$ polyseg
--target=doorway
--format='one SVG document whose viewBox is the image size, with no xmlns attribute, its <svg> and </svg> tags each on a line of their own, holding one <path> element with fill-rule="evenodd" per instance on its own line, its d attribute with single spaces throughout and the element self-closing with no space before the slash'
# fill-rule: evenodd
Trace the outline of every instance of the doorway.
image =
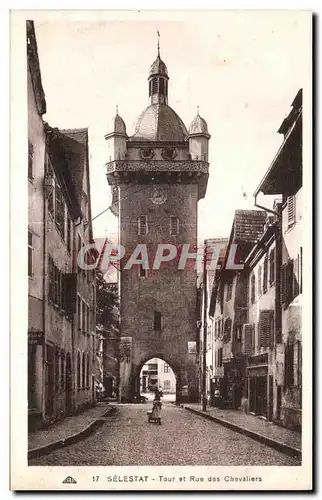
<svg viewBox="0 0 322 500">
<path fill-rule="evenodd" d="M 250 391 L 249 398 L 249 411 L 254 414 L 260 416 L 267 416 L 267 377 L 265 376 L 250 377 L 249 391 Z"/>
<path fill-rule="evenodd" d="M 72 375 L 71 356 L 69 352 L 66 357 L 66 412 L 69 416 L 72 412 Z"/>
<path fill-rule="evenodd" d="M 54 384 L 55 380 L 54 365 L 54 361 L 55 351 L 54 346 L 48 345 L 46 347 L 47 356 L 46 357 L 46 374 L 45 395 L 46 393 L 45 402 L 45 411 L 47 417 L 52 417 L 54 413 Z"/>
</svg>

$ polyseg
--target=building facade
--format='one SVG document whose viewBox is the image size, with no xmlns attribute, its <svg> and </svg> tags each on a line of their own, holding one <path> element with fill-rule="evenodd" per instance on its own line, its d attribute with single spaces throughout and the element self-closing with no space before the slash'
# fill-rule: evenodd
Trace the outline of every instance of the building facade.
<svg viewBox="0 0 322 500">
<path fill-rule="evenodd" d="M 278 131 L 283 135 L 283 142 L 268 171 L 255 192 L 256 198 L 260 192 L 263 195 L 280 195 L 281 205 L 278 211 L 274 215 L 278 216 L 279 226 L 278 238 L 276 243 L 277 273 L 276 281 L 278 298 L 275 312 L 277 319 L 275 334 L 276 366 L 276 375 L 277 408 L 281 410 L 277 412 L 276 417 L 283 425 L 293 428 L 301 428 L 302 412 L 302 265 L 303 260 L 302 225 L 303 210 L 302 189 L 302 90 L 299 90 L 292 104 L 291 111 L 282 123 Z"/>
<path fill-rule="evenodd" d="M 127 134 L 125 123 L 119 115 L 115 117 L 112 132 L 106 135 L 110 160 L 107 165 L 107 177 L 113 193 L 113 210 L 119 217 L 119 242 L 126 250 L 123 266 L 120 273 L 120 317 L 121 321 L 120 368 L 120 397 L 128 401 L 133 400 L 140 391 L 140 370 L 147 360 L 156 357 L 164 359 L 175 372 L 177 380 L 177 400 L 184 398 L 198 400 L 198 393 L 195 356 L 189 356 L 188 343 L 196 341 L 196 309 L 197 291 L 196 282 L 197 274 L 194 266 L 184 265 L 182 269 L 178 269 L 179 258 L 163 262 L 158 269 L 153 269 L 153 263 L 160 244 L 176 246 L 179 257 L 184 244 L 188 245 L 191 253 L 197 249 L 197 201 L 205 195 L 208 176 L 208 142 L 210 137 L 206 122 L 197 114 L 188 131 L 180 118 L 168 104 L 168 70 L 159 55 L 151 67 L 148 79 L 149 105 L 139 117 L 134 134 L 130 138 Z M 144 257 L 139 253 L 148 249 Z M 139 252 L 129 261 L 134 251 Z"/>
<path fill-rule="evenodd" d="M 44 376 L 43 349 L 45 323 L 44 310 L 44 281 L 43 277 L 44 255 L 44 205 L 43 184 L 45 165 L 45 135 L 42 117 L 46 112 L 46 102 L 41 80 L 36 39 L 32 21 L 27 23 L 27 85 L 28 107 L 28 414 L 30 423 L 41 421 L 44 410 L 43 399 L 43 380 Z"/>
<path fill-rule="evenodd" d="M 278 130 L 284 136 L 282 145 L 255 193 L 255 205 L 261 211 L 236 211 L 233 227 L 228 244 L 223 268 L 216 272 L 211 295 L 209 314 L 213 321 L 214 327 L 212 346 L 214 353 L 214 373 L 215 387 L 219 389 L 225 406 L 237 408 L 290 428 L 298 430 L 301 426 L 302 390 L 302 271 L 303 254 L 302 233 L 302 91 L 300 90 L 293 101 L 291 111 Z M 244 264 L 240 270 L 225 269 L 232 244 L 237 244 L 238 251 L 235 262 Z M 257 204 L 257 198 L 259 194 L 274 196 L 273 205 Z"/>
<path fill-rule="evenodd" d="M 93 241 L 91 220 L 87 129 L 81 129 L 61 131 L 48 125 L 42 118 L 45 108 L 44 94 L 42 89 L 36 39 L 33 22 L 27 20 L 28 88 L 28 171 L 29 207 L 28 252 L 29 295 L 28 354 L 28 401 L 30 429 L 44 425 L 93 403 L 95 396 L 93 380 L 96 350 L 95 313 L 95 271 L 84 270 L 79 264 L 78 255 L 81 247 Z M 90 253 L 86 258 L 89 264 L 95 258 Z"/>
</svg>

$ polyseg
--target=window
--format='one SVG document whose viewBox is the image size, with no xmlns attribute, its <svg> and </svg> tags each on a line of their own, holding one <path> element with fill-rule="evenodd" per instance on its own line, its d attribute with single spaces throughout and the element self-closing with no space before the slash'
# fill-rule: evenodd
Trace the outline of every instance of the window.
<svg viewBox="0 0 322 500">
<path fill-rule="evenodd" d="M 171 388 L 171 381 L 169 380 L 164 380 L 163 385 L 164 383 L 164 390 L 170 390 Z"/>
<path fill-rule="evenodd" d="M 86 387 L 89 387 L 90 386 L 89 375 L 90 368 L 89 363 L 89 354 L 87 354 L 86 357 L 87 360 L 86 365 Z"/>
<path fill-rule="evenodd" d="M 218 367 L 222 367 L 223 365 L 223 350 L 221 347 L 218 351 Z"/>
<path fill-rule="evenodd" d="M 154 311 L 154 330 L 160 332 L 161 330 L 161 312 L 157 311 Z"/>
<path fill-rule="evenodd" d="M 77 298 L 77 302 L 78 318 L 78 329 L 81 330 L 82 322 L 82 304 L 80 296 L 78 294 Z"/>
<path fill-rule="evenodd" d="M 225 319 L 224 328 L 223 335 L 224 333 L 223 339 L 224 343 L 226 343 L 230 341 L 231 337 L 232 322 L 230 318 Z"/>
<path fill-rule="evenodd" d="M 294 385 L 294 345 L 289 343 L 285 345 L 285 385 L 286 387 L 290 387 Z"/>
<path fill-rule="evenodd" d="M 55 215 L 55 202 L 54 204 L 55 196 L 55 181 L 54 184 L 53 188 L 50 192 L 48 198 L 48 209 L 54 219 Z M 49 160 L 47 156 L 46 176 L 47 178 L 55 180 L 54 173 L 51 165 L 49 162 Z"/>
<path fill-rule="evenodd" d="M 179 221 L 175 216 L 171 216 L 170 219 L 170 235 L 177 235 L 179 232 Z"/>
<path fill-rule="evenodd" d="M 287 197 L 287 214 L 288 228 L 289 228 L 295 224 L 295 196 L 293 195 Z"/>
<path fill-rule="evenodd" d="M 262 266 L 259 266 L 258 269 L 258 295 L 259 297 L 262 293 Z"/>
<path fill-rule="evenodd" d="M 36 352 L 37 346 L 33 345 L 28 345 L 28 408 L 30 409 L 36 407 L 36 383 L 37 379 L 36 372 Z"/>
<path fill-rule="evenodd" d="M 152 94 L 154 94 L 158 92 L 158 78 L 156 77 L 152 79 Z"/>
<path fill-rule="evenodd" d="M 59 368 L 60 360 L 59 350 L 57 349 L 56 349 L 55 356 L 55 388 L 56 392 L 58 392 L 60 387 Z"/>
<path fill-rule="evenodd" d="M 138 234 L 141 235 L 146 235 L 148 231 L 148 227 L 147 216 L 140 216 L 138 219 Z"/>
<path fill-rule="evenodd" d="M 87 304 L 87 333 L 90 334 L 91 328 L 91 323 L 90 319 L 91 317 L 90 312 L 90 308 Z"/>
<path fill-rule="evenodd" d="M 67 246 L 68 252 L 71 252 L 71 225 L 72 223 L 71 218 L 69 213 L 67 213 Z"/>
<path fill-rule="evenodd" d="M 226 298 L 227 301 L 231 300 L 232 296 L 233 285 L 233 281 L 231 281 L 227 283 L 227 287 Z"/>
<path fill-rule="evenodd" d="M 31 142 L 29 140 L 28 143 L 28 179 L 31 180 L 33 179 L 33 168 L 34 152 L 34 148 Z"/>
<path fill-rule="evenodd" d="M 139 271 L 139 276 L 140 278 L 144 278 L 147 277 L 147 270 L 145 269 L 144 268 L 142 264 L 140 264 L 138 265 Z"/>
<path fill-rule="evenodd" d="M 64 389 L 65 375 L 65 362 L 63 352 L 61 355 L 61 374 L 60 372 L 61 378 L 61 389 Z"/>
<path fill-rule="evenodd" d="M 268 285 L 268 256 L 266 255 L 264 260 L 263 273 L 263 293 L 264 295 L 267 291 Z"/>
<path fill-rule="evenodd" d="M 62 192 L 61 187 L 57 184 L 56 183 L 55 194 L 55 219 L 57 227 L 62 237 L 64 237 L 64 230 L 65 210 L 65 206 Z"/>
<path fill-rule="evenodd" d="M 33 276 L 33 236 L 32 232 L 28 231 L 28 276 L 31 277 Z"/>
<path fill-rule="evenodd" d="M 86 330 L 86 305 L 84 301 L 81 302 L 82 314 L 82 330 L 84 334 Z"/>
<path fill-rule="evenodd" d="M 85 384 L 86 368 L 86 362 L 85 353 L 83 353 L 82 358 L 82 387 L 85 388 Z"/>
<path fill-rule="evenodd" d="M 164 364 L 164 373 L 169 373 L 170 371 L 170 366 L 168 364 Z"/>
<path fill-rule="evenodd" d="M 78 352 L 77 357 L 77 386 L 79 390 L 81 386 L 81 359 L 80 352 Z"/>
<path fill-rule="evenodd" d="M 273 248 L 270 253 L 269 258 L 269 282 L 271 286 L 275 281 L 275 248 Z"/>
<path fill-rule="evenodd" d="M 163 95 L 165 94 L 165 80 L 162 78 L 160 78 L 159 81 L 159 93 Z"/>
<path fill-rule="evenodd" d="M 255 303 L 255 295 L 256 297 L 255 290 L 255 277 L 254 273 L 252 273 L 250 281 L 251 295 L 251 302 L 252 304 Z"/>
</svg>

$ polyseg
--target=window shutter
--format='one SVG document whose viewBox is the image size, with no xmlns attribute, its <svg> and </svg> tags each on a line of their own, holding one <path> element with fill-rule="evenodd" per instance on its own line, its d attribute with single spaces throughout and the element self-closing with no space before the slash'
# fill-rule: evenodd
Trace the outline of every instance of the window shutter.
<svg viewBox="0 0 322 500">
<path fill-rule="evenodd" d="M 286 305 L 288 306 L 292 301 L 294 296 L 293 293 L 293 275 L 294 261 L 290 260 L 287 265 L 286 272 Z"/>
<path fill-rule="evenodd" d="M 273 311 L 261 311 L 260 313 L 259 328 L 259 345 L 262 347 L 271 347 L 273 343 Z"/>
<path fill-rule="evenodd" d="M 294 195 L 292 196 L 288 196 L 287 201 L 287 206 L 288 222 L 288 226 L 289 226 L 295 223 L 295 197 Z"/>
<path fill-rule="evenodd" d="M 245 352 L 246 356 L 250 356 L 252 354 L 253 348 L 253 335 L 254 325 L 250 323 L 248 324 L 244 324 L 243 326 L 244 330 L 245 348 Z"/>
<path fill-rule="evenodd" d="M 286 303 L 286 275 L 287 265 L 285 264 L 281 266 L 280 281 L 280 297 L 281 303 L 284 307 Z"/>
</svg>

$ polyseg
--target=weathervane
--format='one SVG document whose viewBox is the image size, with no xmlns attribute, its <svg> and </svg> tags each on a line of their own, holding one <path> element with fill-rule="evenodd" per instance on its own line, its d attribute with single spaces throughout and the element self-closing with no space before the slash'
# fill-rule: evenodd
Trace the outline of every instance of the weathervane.
<svg viewBox="0 0 322 500">
<path fill-rule="evenodd" d="M 158 53 L 158 57 L 160 57 L 160 45 L 159 41 L 160 39 L 160 35 L 159 31 L 157 31 L 158 39 L 157 47 Z"/>
</svg>

